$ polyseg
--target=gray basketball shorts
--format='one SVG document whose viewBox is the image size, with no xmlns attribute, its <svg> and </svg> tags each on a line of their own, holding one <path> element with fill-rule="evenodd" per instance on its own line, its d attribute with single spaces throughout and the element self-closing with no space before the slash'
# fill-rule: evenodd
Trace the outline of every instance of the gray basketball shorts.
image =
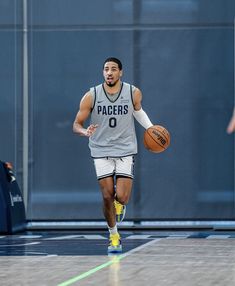
<svg viewBox="0 0 235 286">
<path fill-rule="evenodd" d="M 131 156 L 119 157 L 112 157 L 98 158 L 94 158 L 94 162 L 97 178 L 98 180 L 104 178 L 116 175 L 118 177 L 124 177 L 133 178 L 134 176 L 134 156 L 130 155 Z"/>
</svg>

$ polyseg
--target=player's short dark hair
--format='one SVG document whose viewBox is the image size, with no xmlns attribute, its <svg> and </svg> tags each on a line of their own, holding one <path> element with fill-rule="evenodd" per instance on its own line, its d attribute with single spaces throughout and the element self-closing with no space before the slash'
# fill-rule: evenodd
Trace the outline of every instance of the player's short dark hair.
<svg viewBox="0 0 235 286">
<path fill-rule="evenodd" d="M 118 67 L 121 71 L 122 69 L 122 64 L 120 60 L 114 57 L 110 57 L 108 58 L 104 61 L 103 68 L 104 68 L 105 63 L 110 62 L 114 62 L 118 64 Z"/>
</svg>

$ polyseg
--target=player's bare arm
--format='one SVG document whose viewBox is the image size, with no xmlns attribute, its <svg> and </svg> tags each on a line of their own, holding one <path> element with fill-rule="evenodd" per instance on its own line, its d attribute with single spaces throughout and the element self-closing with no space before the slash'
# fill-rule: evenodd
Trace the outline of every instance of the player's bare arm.
<svg viewBox="0 0 235 286">
<path fill-rule="evenodd" d="M 142 94 L 140 90 L 137 88 L 134 90 L 133 97 L 134 109 L 138 111 L 139 110 L 140 110 L 142 106 L 141 105 L 142 98 Z"/>
<path fill-rule="evenodd" d="M 86 128 L 84 128 L 84 124 L 90 115 L 92 107 L 92 97 L 89 91 L 83 97 L 81 100 L 80 105 L 80 107 L 73 124 L 73 132 L 80 134 L 80 135 L 90 137 L 95 131 L 98 126 L 93 124 L 89 126 Z"/>
</svg>

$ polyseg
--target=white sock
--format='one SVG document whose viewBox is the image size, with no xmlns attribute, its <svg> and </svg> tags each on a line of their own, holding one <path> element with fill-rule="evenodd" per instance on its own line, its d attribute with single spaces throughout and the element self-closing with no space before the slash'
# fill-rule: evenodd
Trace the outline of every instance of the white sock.
<svg viewBox="0 0 235 286">
<path fill-rule="evenodd" d="M 118 233 L 117 226 L 116 224 L 114 227 L 110 227 L 108 226 L 109 233 L 113 235 L 113 234 L 117 234 Z"/>
</svg>

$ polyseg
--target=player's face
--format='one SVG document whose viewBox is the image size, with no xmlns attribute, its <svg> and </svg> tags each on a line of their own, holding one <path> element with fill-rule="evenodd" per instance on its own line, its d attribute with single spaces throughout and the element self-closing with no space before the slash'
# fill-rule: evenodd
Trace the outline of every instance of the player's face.
<svg viewBox="0 0 235 286">
<path fill-rule="evenodd" d="M 104 66 L 103 73 L 104 78 L 107 85 L 111 87 L 115 86 L 121 77 L 122 76 L 122 72 L 119 68 L 117 63 L 113 62 L 106 62 Z"/>
</svg>

